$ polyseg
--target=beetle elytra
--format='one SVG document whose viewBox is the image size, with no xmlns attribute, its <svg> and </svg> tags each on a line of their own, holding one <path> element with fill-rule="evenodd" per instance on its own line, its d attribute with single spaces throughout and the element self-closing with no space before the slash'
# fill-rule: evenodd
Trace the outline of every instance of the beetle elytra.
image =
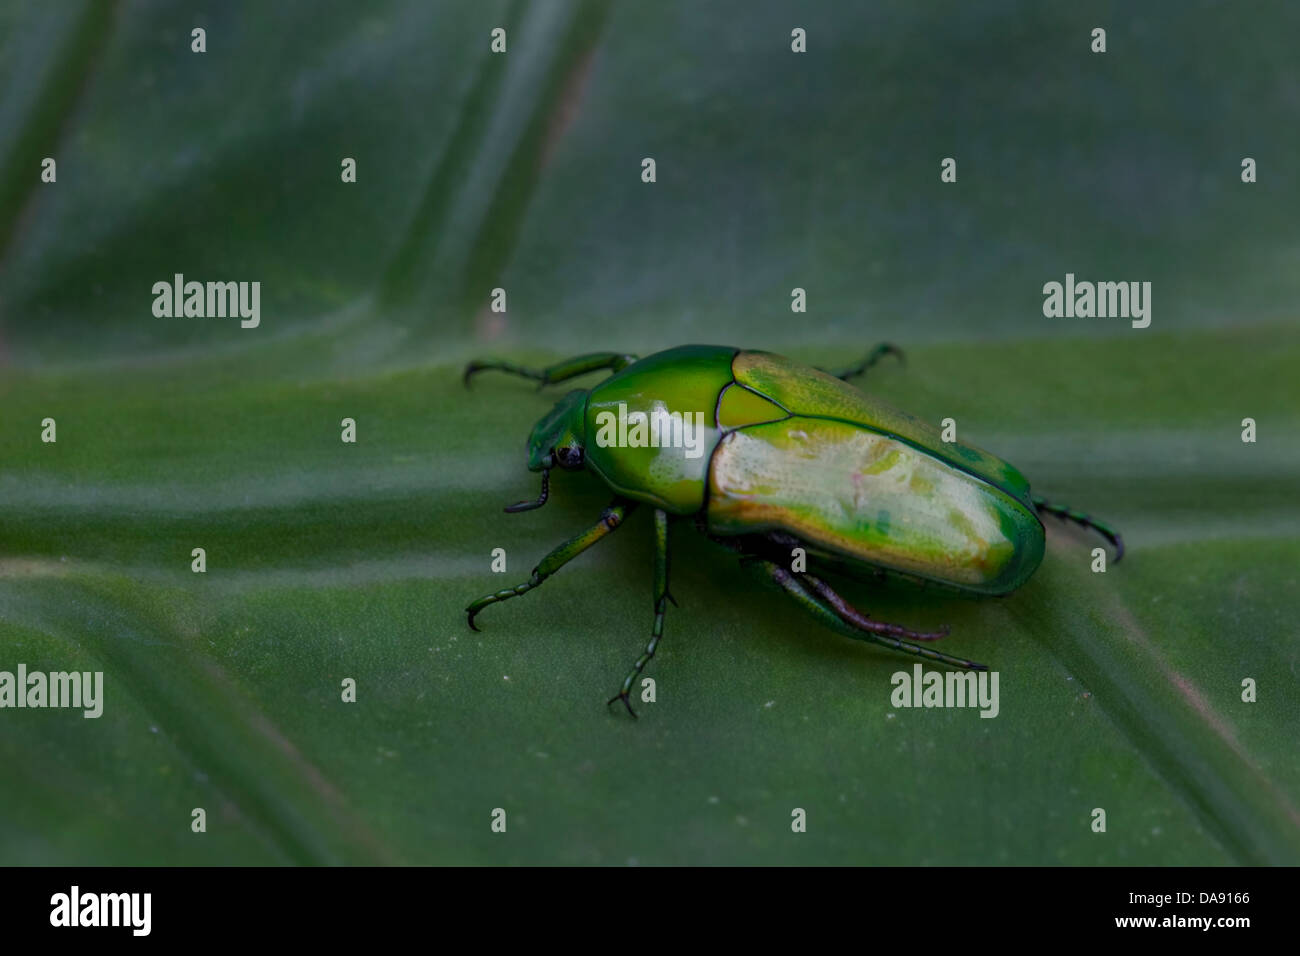
<svg viewBox="0 0 1300 956">
<path fill-rule="evenodd" d="M 669 595 L 669 532 L 671 519 L 691 518 L 708 538 L 739 555 L 745 565 L 774 583 L 823 624 L 842 634 L 955 667 L 982 670 L 985 666 L 925 647 L 949 631 L 922 632 L 869 618 L 841 597 L 822 577 L 823 572 L 894 575 L 981 595 L 1006 595 L 1028 580 L 1044 556 L 1043 512 L 1099 531 L 1123 557 L 1123 539 L 1109 526 L 1081 512 L 1035 497 L 1018 469 L 988 453 L 957 442 L 943 442 L 938 429 L 846 384 L 897 348 L 881 344 L 856 366 L 834 375 L 767 352 L 692 344 L 644 357 L 608 352 L 579 356 L 537 371 L 498 361 L 472 361 L 465 370 L 465 381 L 484 369 L 507 372 L 550 385 L 602 369 L 614 374 L 589 390 L 570 391 L 533 428 L 528 443 L 528 468 L 543 475 L 540 497 L 506 507 L 509 513 L 534 509 L 547 502 L 551 468 L 593 471 L 616 495 L 595 524 L 549 552 L 523 583 L 480 598 L 467 607 L 469 626 L 486 606 L 526 593 L 616 529 L 640 503 L 655 509 L 654 619 L 650 641 L 609 703 L 620 700 L 634 717 L 628 694 L 660 643 Z M 817 574 L 787 567 L 792 548 L 802 548 Z"/>
</svg>

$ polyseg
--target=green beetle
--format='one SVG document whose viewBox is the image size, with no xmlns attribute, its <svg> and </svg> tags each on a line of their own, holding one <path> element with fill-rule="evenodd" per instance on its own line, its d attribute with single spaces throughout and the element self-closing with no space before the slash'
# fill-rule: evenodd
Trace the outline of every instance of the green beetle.
<svg viewBox="0 0 1300 956">
<path fill-rule="evenodd" d="M 606 352 L 580 356 L 538 371 L 503 362 L 471 361 L 463 379 L 490 368 L 534 379 L 544 386 L 602 369 L 615 373 L 592 389 L 570 391 L 533 429 L 528 442 L 528 468 L 543 475 L 540 497 L 505 508 L 510 513 L 541 507 L 547 500 L 551 468 L 592 470 L 617 496 L 593 526 L 550 551 L 523 584 L 482 597 L 466 608 L 471 629 L 484 607 L 526 593 L 620 525 L 640 502 L 653 507 L 656 543 L 653 635 L 615 695 L 634 716 L 629 691 L 659 645 L 669 593 L 669 518 L 689 516 L 707 537 L 742 556 L 743 562 L 774 582 L 822 623 L 843 634 L 956 667 L 983 670 L 982 665 L 916 644 L 944 637 L 949 631 L 921 632 L 867 618 L 821 579 L 792 562 L 793 548 L 803 549 L 803 565 L 852 575 L 899 576 L 981 595 L 1004 596 L 1022 585 L 1039 566 L 1045 545 L 1041 511 L 1096 529 L 1123 555 L 1122 537 L 1099 520 L 1033 495 L 1019 470 L 997 457 L 960 443 L 943 441 L 937 429 L 846 384 L 888 354 L 903 358 L 892 345 L 880 345 L 856 366 L 834 375 L 768 352 L 690 344 L 645 357 Z"/>
</svg>

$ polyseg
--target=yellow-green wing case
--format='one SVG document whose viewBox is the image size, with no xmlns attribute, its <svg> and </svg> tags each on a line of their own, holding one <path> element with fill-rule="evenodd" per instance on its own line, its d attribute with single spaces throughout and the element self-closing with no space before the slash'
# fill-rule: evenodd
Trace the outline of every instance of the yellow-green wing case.
<svg viewBox="0 0 1300 956">
<path fill-rule="evenodd" d="M 856 424 L 902 440 L 925 452 L 996 486 L 1032 510 L 1028 482 L 1016 468 L 994 455 L 957 442 L 944 443 L 937 427 L 865 394 L 839 379 L 772 353 L 757 351 L 740 351 L 731 363 L 735 380 L 779 404 L 792 414 L 835 419 Z"/>
<path fill-rule="evenodd" d="M 1020 586 L 1040 564 L 1044 547 L 1043 528 L 1029 499 L 1028 483 L 1014 467 L 994 456 L 970 447 L 941 442 L 937 428 L 870 398 L 836 378 L 765 352 L 739 352 L 733 362 L 735 380 L 792 412 L 791 418 L 738 428 L 725 434 L 712 458 L 707 518 L 712 533 L 730 536 L 777 529 L 800 538 L 816 552 L 937 581 L 981 594 L 1006 594 Z"/>
<path fill-rule="evenodd" d="M 848 423 L 796 416 L 785 420 L 737 429 L 724 436 L 712 459 L 707 521 L 713 534 L 738 535 L 778 529 L 807 542 L 812 550 L 988 594 L 1006 594 L 1022 584 L 1042 561 L 1044 532 L 1038 518 L 997 487 L 921 452 L 906 443 Z"/>
</svg>

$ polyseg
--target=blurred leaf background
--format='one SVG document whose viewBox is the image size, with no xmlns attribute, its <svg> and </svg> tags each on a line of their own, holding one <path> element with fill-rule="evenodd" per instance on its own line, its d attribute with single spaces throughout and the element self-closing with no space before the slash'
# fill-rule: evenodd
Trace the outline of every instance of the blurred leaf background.
<svg viewBox="0 0 1300 956">
<path fill-rule="evenodd" d="M 1300 862 L 1299 658 L 1300 396 L 1297 8 L 1290 4 L 595 2 L 64 3 L 0 7 L 0 669 L 105 671 L 105 715 L 25 710 L 0 713 L 0 863 L 918 863 L 1210 864 Z M 522 441 L 552 400 L 519 380 L 485 378 L 467 393 L 458 368 L 479 354 L 540 363 L 589 349 L 653 350 L 698 340 L 773 349 L 815 364 L 840 364 L 884 339 L 908 349 L 908 367 L 881 365 L 862 386 L 1015 462 L 1042 492 L 1111 519 L 1125 534 L 1130 556 L 1103 575 L 1089 572 L 1092 539 L 1051 522 L 1045 564 L 1026 588 L 999 602 L 851 587 L 871 615 L 920 627 L 953 625 L 946 647 L 1000 671 L 1001 715 L 985 721 L 972 710 L 892 710 L 890 676 L 913 662 L 824 632 L 682 526 L 674 539 L 674 608 L 639 723 L 603 705 L 649 636 L 651 547 L 645 513 L 530 596 L 486 611 L 481 635 L 464 627 L 468 600 L 521 579 L 548 548 L 591 521 L 608 499 L 594 478 L 561 475 L 546 510 L 507 516 L 501 505 L 535 493 Z M 1041 286 L 1070 271 L 1082 279 L 1152 281 L 1154 322 L 1043 318 Z M 262 282 L 262 323 L 153 317 L 152 283 L 186 278 Z M 493 547 L 508 550 L 508 581 L 488 570 Z M 507 28 L 508 54 L 489 53 L 489 31 Z M 808 314 L 789 312 L 792 287 L 808 289 Z M 358 444 L 339 442 L 341 418 L 356 418 Z M 495 286 L 510 296 L 506 315 L 486 309 Z M 208 573 L 190 573 L 191 548 L 207 549 Z M 939 162 L 957 158 L 958 183 L 940 183 Z M 43 157 L 57 158 L 58 183 L 39 182 Z M 1107 54 L 1089 52 L 1093 27 L 1107 28 Z M 191 808 L 208 810 L 207 834 L 190 832 Z M 489 831 L 494 807 L 508 810 L 508 834 Z M 793 27 L 807 29 L 808 53 L 790 53 Z M 1244 156 L 1258 161 L 1259 182 L 1240 182 Z M 808 833 L 791 833 L 792 808 L 808 811 Z M 57 444 L 39 441 L 43 418 L 57 419 Z M 1258 443 L 1240 441 L 1242 418 L 1258 421 Z M 192 28 L 207 30 L 207 53 L 190 52 Z M 339 701 L 344 677 L 358 681 L 357 703 Z M 645 156 L 657 159 L 658 182 L 640 182 Z M 349 155 L 359 181 L 339 181 Z"/>
</svg>

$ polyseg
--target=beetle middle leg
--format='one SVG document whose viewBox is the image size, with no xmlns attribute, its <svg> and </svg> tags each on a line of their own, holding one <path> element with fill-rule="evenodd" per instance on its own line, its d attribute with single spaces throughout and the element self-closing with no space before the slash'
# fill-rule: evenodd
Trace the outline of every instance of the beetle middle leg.
<svg viewBox="0 0 1300 956">
<path fill-rule="evenodd" d="M 634 683 L 654 655 L 662 635 L 664 618 L 668 601 L 676 603 L 669 593 L 668 515 L 664 510 L 656 509 L 654 513 L 655 536 L 654 595 L 655 616 L 650 640 L 641 656 L 636 661 L 622 683 L 619 692 L 607 701 L 608 706 L 621 699 L 629 713 L 635 718 L 637 715 L 630 705 L 629 696 Z"/>
<path fill-rule="evenodd" d="M 905 361 L 902 351 L 892 344 L 886 343 L 880 343 L 862 361 L 841 372 L 833 373 L 837 378 L 845 381 L 863 374 L 872 367 L 885 355 L 894 354 L 902 365 Z"/>
<path fill-rule="evenodd" d="M 564 565 L 617 529 L 637 504 L 632 501 L 616 499 L 603 513 L 596 524 L 558 546 L 545 556 L 533 570 L 529 580 L 512 588 L 504 589 L 476 600 L 467 607 L 468 623 L 471 629 L 478 630 L 474 622 L 476 615 L 489 605 L 522 595 L 535 588 Z"/>
<path fill-rule="evenodd" d="M 802 607 L 829 628 L 854 639 L 878 644 L 896 650 L 952 666 L 972 670 L 987 670 L 986 665 L 948 655 L 901 639 L 906 636 L 916 640 L 933 640 L 945 636 L 946 631 L 929 633 L 911 631 L 900 626 L 867 619 L 854 609 L 825 583 L 809 575 L 796 575 L 775 562 L 753 555 L 746 555 L 741 563 L 755 568 L 777 584 Z M 857 618 L 849 621 L 838 611 L 841 607 L 853 613 Z"/>
</svg>

